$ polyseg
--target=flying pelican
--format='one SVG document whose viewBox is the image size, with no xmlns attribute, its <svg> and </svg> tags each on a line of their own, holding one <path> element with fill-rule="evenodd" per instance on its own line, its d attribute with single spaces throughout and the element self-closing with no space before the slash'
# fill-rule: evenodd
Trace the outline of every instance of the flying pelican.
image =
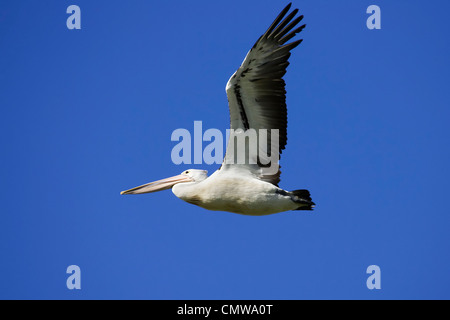
<svg viewBox="0 0 450 320">
<path fill-rule="evenodd" d="M 278 157 L 285 147 L 287 140 L 287 118 L 285 82 L 282 78 L 286 72 L 290 51 L 301 43 L 302 39 L 286 44 L 291 38 L 304 29 L 305 25 L 296 26 L 303 19 L 303 15 L 294 18 L 298 12 L 297 8 L 286 16 L 291 6 L 291 2 L 282 11 L 268 29 L 258 40 L 248 53 L 239 69 L 231 77 L 225 87 L 229 104 L 231 129 L 241 133 L 253 129 L 259 134 L 259 129 L 276 129 L 278 133 L 278 147 L 275 151 Z M 224 162 L 220 168 L 209 177 L 204 170 L 189 169 L 176 176 L 146 184 L 121 192 L 121 194 L 138 194 L 149 193 L 172 188 L 172 192 L 179 198 L 187 202 L 209 210 L 230 212 L 247 215 L 266 215 L 291 210 L 311 210 L 314 206 L 308 190 L 285 191 L 277 186 L 280 180 L 280 167 L 277 160 L 275 170 L 267 170 L 267 165 L 262 164 L 263 161 L 238 163 L 226 161 L 228 155 L 234 151 L 229 140 Z M 272 139 L 266 143 L 268 148 L 272 148 Z"/>
</svg>

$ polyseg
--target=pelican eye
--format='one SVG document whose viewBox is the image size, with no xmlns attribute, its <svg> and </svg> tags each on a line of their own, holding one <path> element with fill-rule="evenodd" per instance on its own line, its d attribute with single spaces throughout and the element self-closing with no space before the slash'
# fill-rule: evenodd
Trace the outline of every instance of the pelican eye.
<svg viewBox="0 0 450 320">
<path fill-rule="evenodd" d="M 185 171 L 185 174 L 189 174 L 189 171 Z"/>
</svg>

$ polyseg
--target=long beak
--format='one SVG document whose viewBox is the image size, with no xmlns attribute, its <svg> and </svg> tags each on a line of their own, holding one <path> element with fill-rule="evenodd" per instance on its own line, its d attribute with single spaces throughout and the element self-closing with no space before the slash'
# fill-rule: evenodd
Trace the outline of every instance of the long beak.
<svg viewBox="0 0 450 320">
<path fill-rule="evenodd" d="M 160 180 L 146 184 L 121 192 L 121 195 L 126 194 L 137 194 L 150 193 L 168 189 L 178 183 L 185 182 L 189 182 L 193 181 L 191 178 L 185 175 L 178 175 L 176 176 Z"/>
</svg>

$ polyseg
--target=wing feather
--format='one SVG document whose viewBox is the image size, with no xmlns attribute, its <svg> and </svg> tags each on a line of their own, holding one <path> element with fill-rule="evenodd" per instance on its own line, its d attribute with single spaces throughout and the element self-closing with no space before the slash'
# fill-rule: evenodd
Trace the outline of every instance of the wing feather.
<svg viewBox="0 0 450 320">
<path fill-rule="evenodd" d="M 303 15 L 295 18 L 299 9 L 295 9 L 286 16 L 292 4 L 288 4 L 281 12 L 267 30 L 258 40 L 248 53 L 239 69 L 232 75 L 227 84 L 226 89 L 230 112 L 230 127 L 234 130 L 241 129 L 245 130 L 255 129 L 257 133 L 259 129 L 278 129 L 279 134 L 278 153 L 281 154 L 287 143 L 287 116 L 285 83 L 283 77 L 289 64 L 290 51 L 301 43 L 302 39 L 286 44 L 293 37 L 304 29 L 305 25 L 295 28 L 303 18 Z M 278 172 L 267 174 L 260 170 L 264 166 L 259 165 L 245 165 L 261 179 L 277 185 L 280 180 L 280 173 L 278 164 Z M 268 133 L 269 142 L 267 147 L 270 151 L 270 132 Z M 226 168 L 228 164 L 224 163 L 221 168 Z"/>
</svg>

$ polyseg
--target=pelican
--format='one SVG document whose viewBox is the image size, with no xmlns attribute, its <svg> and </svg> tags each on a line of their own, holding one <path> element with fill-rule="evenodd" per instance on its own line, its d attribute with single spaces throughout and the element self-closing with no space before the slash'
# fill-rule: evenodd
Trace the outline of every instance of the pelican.
<svg viewBox="0 0 450 320">
<path fill-rule="evenodd" d="M 275 154 L 279 157 L 287 142 L 287 116 L 284 75 L 289 64 L 290 51 L 301 43 L 302 39 L 286 43 L 304 29 L 305 25 L 298 26 L 304 15 L 297 16 L 298 8 L 287 14 L 291 7 L 291 2 L 281 12 L 267 30 L 257 41 L 246 56 L 242 64 L 229 80 L 226 86 L 230 115 L 230 127 L 235 133 L 230 135 L 224 161 L 219 169 L 209 176 L 205 170 L 189 169 L 176 176 L 149 183 L 121 192 L 121 194 L 137 194 L 150 193 L 171 188 L 173 193 L 182 200 L 209 210 L 233 212 L 239 214 L 261 216 L 292 210 L 313 210 L 314 204 L 308 190 L 285 191 L 277 186 L 280 181 L 280 167 L 277 161 L 269 166 L 273 169 L 268 171 L 268 164 L 263 162 L 258 152 L 257 161 L 250 162 L 255 159 L 255 153 L 245 147 L 248 157 L 242 164 L 227 160 L 229 155 L 235 151 L 236 145 L 231 146 L 230 139 L 254 129 L 259 139 L 263 139 L 260 129 L 274 130 L 274 134 L 266 134 L 270 137 L 265 146 L 272 151 L 276 145 Z M 277 140 L 271 139 L 278 134 Z"/>
</svg>

